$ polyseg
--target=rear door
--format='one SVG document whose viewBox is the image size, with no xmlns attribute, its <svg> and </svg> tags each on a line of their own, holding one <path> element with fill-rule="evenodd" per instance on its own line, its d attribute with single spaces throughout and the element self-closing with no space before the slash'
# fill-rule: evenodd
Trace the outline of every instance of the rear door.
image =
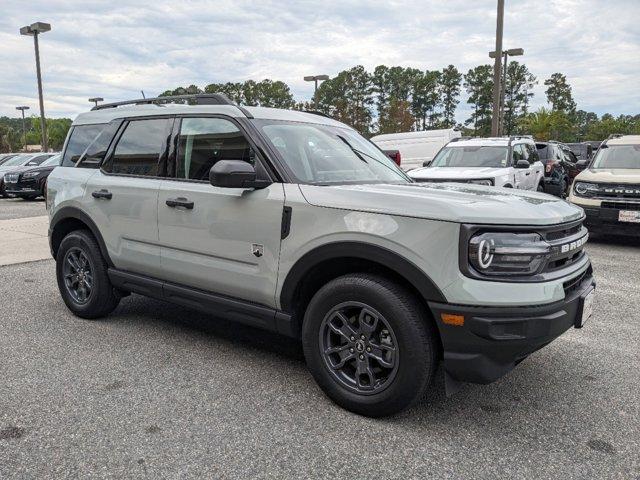
<svg viewBox="0 0 640 480">
<path fill-rule="evenodd" d="M 85 192 L 84 204 L 90 216 L 98 227 L 104 239 L 108 252 L 116 268 L 146 275 L 158 277 L 160 273 L 160 248 L 158 244 L 157 205 L 160 184 L 165 168 L 169 136 L 173 118 L 144 118 L 127 120 L 123 124 L 100 169 L 88 180 Z"/>
<path fill-rule="evenodd" d="M 176 120 L 177 151 L 168 176 L 161 184 L 158 202 L 158 228 L 162 259 L 162 278 L 175 283 L 251 301 L 274 307 L 280 246 L 284 201 L 284 189 L 282 183 L 274 183 L 263 189 L 224 188 L 212 186 L 209 182 L 209 171 L 216 162 L 222 160 L 241 160 L 254 164 L 259 177 L 268 178 L 262 159 L 254 154 L 255 146 L 236 120 L 220 116 L 205 117 L 187 117 Z"/>
<path fill-rule="evenodd" d="M 530 176 L 530 189 L 536 190 L 539 184 L 543 182 L 544 172 L 545 167 L 541 161 L 538 154 L 535 144 L 531 143 L 523 144 L 527 155 L 527 159 L 530 163 L 532 172 Z"/>
</svg>

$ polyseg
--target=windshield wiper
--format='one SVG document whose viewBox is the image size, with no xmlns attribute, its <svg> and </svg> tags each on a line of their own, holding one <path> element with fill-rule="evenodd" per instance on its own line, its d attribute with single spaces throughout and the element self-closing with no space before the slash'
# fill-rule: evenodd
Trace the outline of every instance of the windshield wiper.
<svg viewBox="0 0 640 480">
<path fill-rule="evenodd" d="M 398 171 L 390 167 L 383 162 L 373 156 L 353 147 L 345 138 L 340 135 L 337 135 L 341 140 L 364 162 L 368 164 L 368 162 L 362 157 L 365 156 L 373 160 L 394 173 L 398 176 Z"/>
</svg>

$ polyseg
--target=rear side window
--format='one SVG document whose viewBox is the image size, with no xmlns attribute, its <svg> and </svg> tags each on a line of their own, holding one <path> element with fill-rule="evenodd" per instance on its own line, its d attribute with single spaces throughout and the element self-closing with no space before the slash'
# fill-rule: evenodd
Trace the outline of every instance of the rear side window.
<svg viewBox="0 0 640 480">
<path fill-rule="evenodd" d="M 105 168 L 107 172 L 126 175 L 149 176 L 158 176 L 159 169 L 158 167 L 160 155 L 166 146 L 168 119 L 150 119 L 148 120 L 138 120 L 130 121 L 126 127 L 115 148 L 113 155 Z"/>
<path fill-rule="evenodd" d="M 93 125 L 84 125 L 76 126 L 70 131 L 69 136 L 61 165 L 64 167 L 74 167 L 87 148 L 101 132 L 105 126 L 105 124 L 95 124 Z"/>
<path fill-rule="evenodd" d="M 536 162 L 540 160 L 537 150 L 534 144 L 526 144 L 525 147 L 528 152 L 528 159 L 531 164 L 533 164 Z"/>
<path fill-rule="evenodd" d="M 49 158 L 52 156 L 50 155 L 41 155 L 33 158 L 28 162 L 24 165 L 28 167 L 39 166 Z"/>
</svg>

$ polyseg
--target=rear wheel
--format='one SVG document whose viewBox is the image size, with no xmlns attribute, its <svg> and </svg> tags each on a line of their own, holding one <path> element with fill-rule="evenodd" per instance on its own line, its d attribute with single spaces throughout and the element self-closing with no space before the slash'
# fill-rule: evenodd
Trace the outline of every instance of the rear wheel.
<svg viewBox="0 0 640 480">
<path fill-rule="evenodd" d="M 319 385 L 330 398 L 342 407 L 359 414 L 376 417 L 394 414 L 406 408 L 422 397 L 433 376 L 437 361 L 437 333 L 424 309 L 414 296 L 399 285 L 383 277 L 369 274 L 351 274 L 332 280 L 318 291 L 309 304 L 304 319 L 302 336 L 305 355 L 310 371 Z"/>
<path fill-rule="evenodd" d="M 559 189 L 560 195 L 558 195 L 562 198 L 567 198 L 568 196 L 568 183 L 566 179 L 563 179 L 560 184 Z"/>
<path fill-rule="evenodd" d="M 56 256 L 56 271 L 59 290 L 66 305 L 74 314 L 82 318 L 93 319 L 105 316 L 112 312 L 119 303 L 120 297 L 115 291 L 107 275 L 107 265 L 93 236 L 85 230 L 78 230 L 70 233 L 62 240 Z"/>
</svg>

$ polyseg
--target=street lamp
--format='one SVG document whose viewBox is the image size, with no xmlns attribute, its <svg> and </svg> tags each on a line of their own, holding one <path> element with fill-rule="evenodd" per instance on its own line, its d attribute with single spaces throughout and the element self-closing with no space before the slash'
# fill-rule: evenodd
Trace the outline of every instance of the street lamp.
<svg viewBox="0 0 640 480">
<path fill-rule="evenodd" d="M 500 92 L 499 117 L 498 135 L 504 133 L 504 116 L 505 112 L 506 90 L 506 78 L 508 63 L 508 57 L 519 56 L 524 55 L 524 50 L 521 48 L 502 50 L 503 62 L 502 83 Z M 489 53 L 489 58 L 496 58 L 496 52 L 494 51 Z"/>
<path fill-rule="evenodd" d="M 103 98 L 99 97 L 95 97 L 93 98 L 89 98 L 88 101 L 90 102 L 94 102 L 96 108 L 98 106 L 98 102 L 100 102 L 104 100 Z"/>
<path fill-rule="evenodd" d="M 314 108 L 316 108 L 317 104 L 316 95 L 318 87 L 318 81 L 324 81 L 329 80 L 329 76 L 327 75 L 314 75 L 312 76 L 305 76 L 304 79 L 306 81 L 313 81 L 315 85 L 314 92 Z"/>
<path fill-rule="evenodd" d="M 44 109 L 42 83 L 40 64 L 38 38 L 39 34 L 44 33 L 51 30 L 51 25 L 43 22 L 37 22 L 30 25 L 20 28 L 20 35 L 33 36 L 35 52 L 37 77 L 40 110 L 42 137 L 42 150 L 47 153 L 48 150 L 45 116 Z"/>
<path fill-rule="evenodd" d="M 20 110 L 22 114 L 22 124 L 23 130 L 24 148 L 25 153 L 27 150 L 26 129 L 25 122 L 25 110 L 27 110 L 31 108 L 28 106 L 18 106 L 17 105 L 16 110 Z"/>
</svg>

